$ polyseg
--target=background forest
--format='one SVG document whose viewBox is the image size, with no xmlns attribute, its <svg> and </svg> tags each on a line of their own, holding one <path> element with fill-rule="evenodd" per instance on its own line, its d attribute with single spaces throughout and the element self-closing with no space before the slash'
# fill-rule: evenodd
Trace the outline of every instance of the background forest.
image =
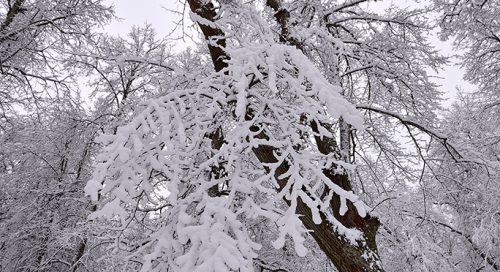
<svg viewBox="0 0 500 272">
<path fill-rule="evenodd" d="M 296 271 L 500 271 L 500 0 L 439 0 L 398 3 L 384 10 L 387 1 L 363 0 L 320 0 L 298 1 L 272 0 L 180 0 L 180 8 L 165 14 L 165 22 L 176 21 L 174 32 L 161 37 L 151 25 L 134 26 L 126 36 L 112 35 L 102 29 L 116 18 L 112 5 L 102 0 L 0 0 L 0 271 L 218 271 Z M 453 42 L 467 81 L 475 87 L 459 91 L 452 105 L 444 107 L 443 90 L 432 77 L 452 61 L 428 42 L 437 32 L 440 39 Z M 194 46 L 186 49 L 184 41 L 190 40 Z"/>
</svg>

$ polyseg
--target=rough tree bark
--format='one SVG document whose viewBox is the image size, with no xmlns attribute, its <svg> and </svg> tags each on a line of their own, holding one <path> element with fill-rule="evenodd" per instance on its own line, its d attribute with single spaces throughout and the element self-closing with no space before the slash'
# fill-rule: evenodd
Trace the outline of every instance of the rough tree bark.
<svg viewBox="0 0 500 272">
<path fill-rule="evenodd" d="M 365 241 L 353 245 L 343 238 L 326 219 L 324 214 L 321 214 L 323 220 L 320 225 L 313 222 L 311 210 L 301 199 L 297 199 L 297 206 L 296 213 L 301 215 L 300 218 L 306 228 L 311 231 L 312 236 L 326 255 L 340 272 L 355 272 L 362 271 L 379 272 L 383 271 L 379 258 L 375 238 L 380 223 L 377 218 L 368 215 L 364 217 L 360 216 L 352 203 L 348 202 L 348 211 L 342 217 L 339 213 L 340 202 L 339 195 L 331 199 L 330 206 L 336 219 L 346 227 L 359 230 L 363 233 Z M 220 71 L 228 66 L 225 60 L 230 58 L 224 50 L 225 45 L 224 34 L 221 30 L 207 25 L 198 24 L 207 41 L 212 60 L 216 71 Z M 287 24 L 290 16 L 289 12 L 281 7 L 279 0 L 267 0 L 265 4 L 275 11 L 275 17 L 281 29 L 280 42 L 293 45 L 301 50 L 301 44 L 289 37 Z M 215 21 L 217 14 L 213 3 L 201 0 L 188 0 L 192 12 L 209 21 Z M 252 150 L 260 162 L 265 164 L 278 162 L 275 147 L 267 145 L 260 145 Z M 335 156 L 341 153 L 335 139 L 326 137 L 315 137 L 320 153 Z M 352 190 L 352 185 L 347 173 L 341 174 L 335 173 L 333 169 L 322 169 L 323 173 L 331 180 L 345 190 Z M 274 175 L 281 190 L 288 183 L 288 178 L 279 178 L 282 174 L 287 172 L 290 166 L 285 160 L 276 170 Z M 265 132 L 258 125 L 250 128 L 252 132 L 259 132 L 256 137 L 262 139 L 268 138 Z M 313 131 L 318 131 L 318 124 L 312 122 L 310 125 Z M 252 113 L 247 109 L 247 118 L 251 119 Z M 329 128 L 328 124 L 322 126 Z M 219 143 L 223 141 L 218 138 Z"/>
<path fill-rule="evenodd" d="M 226 44 L 224 37 L 224 33 L 220 29 L 216 28 L 206 25 L 202 24 L 198 24 L 208 43 L 208 47 L 214 66 L 214 68 L 217 72 L 228 66 L 225 60 L 229 59 L 228 55 L 224 51 Z M 188 0 L 190 8 L 193 12 L 201 17 L 210 21 L 214 21 L 217 15 L 215 7 L 211 1 L 193 0 Z"/>
</svg>

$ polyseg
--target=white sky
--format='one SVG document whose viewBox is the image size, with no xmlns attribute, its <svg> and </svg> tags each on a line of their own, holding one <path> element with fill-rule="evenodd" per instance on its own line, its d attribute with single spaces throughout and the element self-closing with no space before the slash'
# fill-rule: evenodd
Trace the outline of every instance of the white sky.
<svg viewBox="0 0 500 272">
<path fill-rule="evenodd" d="M 133 25 L 143 25 L 147 23 L 151 24 L 159 35 L 164 36 L 170 33 L 175 28 L 175 22 L 179 20 L 180 16 L 168 10 L 172 10 L 183 11 L 183 4 L 178 0 L 107 0 L 107 3 L 114 4 L 116 15 L 123 20 L 113 22 L 105 28 L 105 31 L 111 34 L 122 35 L 126 35 Z M 464 71 L 457 65 L 452 64 L 447 66 L 437 76 L 441 79 L 435 78 L 434 81 L 441 86 L 440 88 L 445 94 L 444 98 L 449 98 L 443 106 L 449 106 L 456 95 L 456 89 L 459 85 L 464 91 L 469 92 L 476 87 L 463 80 Z M 416 5 L 415 0 L 386 0 L 370 3 L 370 7 L 378 10 L 387 7 L 392 3 L 397 3 L 401 5 Z M 453 48 L 450 42 L 442 42 L 437 37 L 429 41 L 434 45 L 446 56 L 452 56 L 457 53 Z M 183 40 L 177 41 L 178 45 L 175 48 L 179 50 L 183 49 L 193 44 L 188 37 Z M 185 26 L 193 25 L 188 18 Z M 176 32 L 178 38 L 182 32 Z"/>
<path fill-rule="evenodd" d="M 173 21 L 178 16 L 168 11 L 168 9 L 177 10 L 182 7 L 178 1 L 172 0 L 141 0 L 143 1 L 135 0 L 108 0 L 105 2 L 114 6 L 117 17 L 122 18 L 121 20 L 112 22 L 105 30 L 113 34 L 126 35 L 131 27 L 134 25 L 142 25 L 146 23 L 152 24 L 155 28 L 158 34 L 165 35 L 174 27 Z"/>
<path fill-rule="evenodd" d="M 183 13 L 184 4 L 179 0 L 105 0 L 106 3 L 111 4 L 115 7 L 115 15 L 121 19 L 114 21 L 105 28 L 105 31 L 113 35 L 119 35 L 124 36 L 128 33 L 132 26 L 142 26 L 147 23 L 152 25 L 158 35 L 164 37 L 170 34 L 175 29 L 176 25 L 181 18 L 180 14 L 176 14 L 175 11 Z M 182 50 L 189 46 L 194 46 L 191 38 L 185 36 L 183 40 L 176 40 L 174 50 Z M 193 25 L 189 18 L 185 18 L 185 23 L 184 30 L 196 35 L 193 30 L 188 27 Z M 182 36 L 181 26 L 174 34 L 173 37 L 177 38 Z"/>
</svg>

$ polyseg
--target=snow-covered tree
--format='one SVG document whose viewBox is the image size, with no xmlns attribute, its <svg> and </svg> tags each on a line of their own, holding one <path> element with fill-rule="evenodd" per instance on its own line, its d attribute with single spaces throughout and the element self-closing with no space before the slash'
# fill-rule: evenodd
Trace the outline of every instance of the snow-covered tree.
<svg viewBox="0 0 500 272">
<path fill-rule="evenodd" d="M 466 69 L 466 79 L 479 86 L 481 91 L 493 99 L 489 102 L 493 105 L 498 105 L 499 86 L 499 81 L 498 77 L 500 70 L 499 62 L 500 54 L 500 39 L 499 35 L 500 27 L 500 23 L 497 18 L 498 12 L 500 12 L 500 2 L 491 0 L 435 0 L 436 10 L 440 10 L 441 16 L 440 20 L 441 34 L 442 39 L 453 39 L 456 47 L 466 52 L 460 58 L 462 66 Z"/>
<path fill-rule="evenodd" d="M 61 92 L 68 89 L 71 83 L 73 70 L 69 66 L 64 67 L 64 61 L 66 54 L 74 46 L 81 46 L 85 38 L 91 33 L 91 29 L 104 23 L 109 20 L 112 14 L 110 8 L 104 5 L 102 1 L 78 0 L 2 0 L 0 4 L 0 70 L 2 79 L 0 85 L 0 126 L 5 122 L 7 117 L 18 109 L 23 108 L 28 111 L 33 111 L 44 107 L 43 100 L 49 96 L 48 91 L 56 89 Z"/>
<path fill-rule="evenodd" d="M 150 27 L 136 28 L 131 31 L 130 39 L 112 38 L 97 34 L 86 28 L 92 26 L 91 18 L 82 17 L 86 23 L 73 22 L 75 27 L 85 32 L 50 32 L 54 29 L 38 29 L 41 36 L 51 40 L 42 53 L 50 53 L 58 58 L 45 58 L 43 63 L 35 68 L 26 66 L 35 76 L 16 83 L 19 88 L 10 90 L 13 95 L 28 89 L 41 92 L 22 103 L 18 103 L 7 99 L 2 101 L 9 111 L 0 130 L 1 145 L 0 152 L 0 182 L 2 194 L 0 204 L 0 271 L 79 271 L 83 269 L 101 270 L 108 265 L 117 270 L 122 267 L 115 257 L 105 252 L 111 240 L 96 236 L 102 234 L 98 224 L 88 224 L 87 215 L 96 208 L 83 193 L 84 184 L 88 181 L 95 150 L 94 139 L 98 131 L 112 131 L 120 120 L 125 120 L 131 104 L 126 101 L 144 99 L 151 85 L 158 86 L 162 84 L 155 76 L 157 69 L 167 69 L 163 62 L 170 56 L 165 42 L 157 39 Z M 95 92 L 100 101 L 91 113 L 82 106 L 88 102 L 81 99 L 81 92 L 77 76 L 86 73 L 90 80 L 90 85 L 95 87 Z M 81 1 L 74 3 L 72 12 L 89 12 L 96 16 L 110 12 L 97 2 L 86 3 Z M 40 78 L 48 70 L 53 77 Z M 4 82 L 8 84 L 10 74 L 5 74 Z M 71 27 L 72 21 L 63 23 L 64 27 Z M 30 107 L 30 103 L 35 103 L 39 109 Z M 38 80 L 52 84 L 40 85 Z M 104 255 L 109 256 L 103 261 L 99 260 Z M 89 5 L 86 11 L 81 5 Z M 103 19 L 96 17 L 96 23 Z M 168 80 L 164 75 L 161 80 Z M 100 84 L 106 81 L 111 84 Z"/>
<path fill-rule="evenodd" d="M 419 232 L 404 232 L 404 227 L 397 230 L 399 237 L 406 241 L 408 256 L 415 264 L 428 270 L 435 270 L 435 266 L 448 271 L 498 271 L 500 254 L 498 250 L 498 225 L 500 218 L 497 207 L 499 197 L 498 186 L 499 156 L 498 125 L 500 116 L 498 112 L 498 49 L 499 44 L 498 34 L 499 26 L 496 16 L 500 10 L 497 1 L 434 0 L 436 10 L 440 12 L 439 21 L 442 39 L 453 39 L 456 48 L 465 52 L 458 57 L 466 72 L 465 78 L 476 85 L 478 89 L 459 94 L 457 101 L 446 114 L 441 125 L 441 131 L 452 149 L 441 145 L 431 145 L 427 165 L 432 175 L 428 177 L 424 189 L 420 191 L 427 203 L 420 212 L 416 209 L 404 211 L 409 219 L 417 222 Z"/>
<path fill-rule="evenodd" d="M 401 3 L 377 12 L 380 1 L 358 0 L 262 1 L 186 0 L 184 10 L 200 33 L 197 50 L 171 51 L 176 39 L 158 38 L 150 25 L 133 28 L 125 38 L 96 32 L 96 28 L 111 18 L 113 11 L 100 1 L 57 1 L 5 0 L 0 8 L 0 241 L 0 271 L 413 271 L 499 271 L 499 151 L 497 69 L 497 2 L 485 0 L 433 0 L 433 5 L 403 8 Z M 447 62 L 427 42 L 437 11 L 442 38 L 456 38 L 456 45 L 466 51 L 461 60 L 467 71 L 467 78 L 480 86 L 476 92 L 460 95 L 456 104 L 439 118 L 435 111 L 440 110 L 440 93 L 427 74 Z"/>
<path fill-rule="evenodd" d="M 86 202 L 82 195 L 82 183 L 88 179 L 89 162 L 88 157 L 90 131 L 85 130 L 86 125 L 78 122 L 84 115 L 82 108 L 76 105 L 74 70 L 65 65 L 65 57 L 72 47 L 85 41 L 93 27 L 105 22 L 111 17 L 111 10 L 100 1 L 48 1 L 10 0 L 0 2 L 0 125 L 1 151 L 0 184 L 1 188 L 0 239 L 0 271 L 41 271 L 67 269 L 78 259 L 78 245 L 83 239 L 84 234 L 79 232 L 78 222 L 85 221 L 84 207 L 79 201 Z"/>
<path fill-rule="evenodd" d="M 78 245 L 85 239 L 85 228 L 79 224 L 86 221 L 86 210 L 90 204 L 82 195 L 82 184 L 89 178 L 90 168 L 89 159 L 92 141 L 96 129 L 88 129 L 91 123 L 86 122 L 82 109 L 66 99 L 61 99 L 60 103 L 53 101 L 53 106 L 36 115 L 23 116 L 11 118 L 10 122 L 13 127 L 0 135 L 2 149 L 0 158 L 3 166 L 0 170 L 0 186 L 2 194 L 0 229 L 0 270 L 5 271 L 51 271 L 69 269 L 80 258 Z"/>
<path fill-rule="evenodd" d="M 355 150 L 367 161 L 367 174 L 372 170 L 368 155 L 382 151 L 381 158 L 391 164 L 387 182 L 367 189 L 366 195 L 407 178 L 416 178 L 407 162 L 400 162 L 407 153 L 399 152 L 398 140 L 390 140 L 396 127 L 407 128 L 412 140 L 418 132 L 428 134 L 446 144 L 433 130 L 435 118 L 433 111 L 438 106 L 438 93 L 427 77 L 425 68 L 437 68 L 443 61 L 424 41 L 426 26 L 420 17 L 426 10 L 401 11 L 396 9 L 384 15 L 364 11 L 364 1 L 350 1 L 339 3 L 335 1 L 267 1 L 263 5 L 233 1 L 189 1 L 191 19 L 199 26 L 206 40 L 214 69 L 214 73 L 199 76 L 191 87 L 167 91 L 165 95 L 145 102 L 130 123 L 117 129 L 116 135 L 104 135 L 99 138 L 105 149 L 99 157 L 96 173 L 85 189 L 95 199 L 104 197 L 104 206 L 92 216 L 110 218 L 118 230 L 119 247 L 133 251 L 132 257 L 146 255 L 142 271 L 172 269 L 178 271 L 253 271 L 261 244 L 249 234 L 256 219 L 264 218 L 277 224 L 274 246 L 281 249 L 290 236 L 298 256 L 305 256 L 304 237 L 309 232 L 322 251 L 339 271 L 382 271 L 375 238 L 380 221 L 368 213 L 366 205 L 352 188 L 364 188 L 363 180 L 355 178 L 353 164 Z M 138 228 L 147 233 L 145 240 L 137 240 L 133 230 Z M 367 151 L 355 149 L 354 144 L 365 146 Z M 356 108 L 367 111 L 366 119 Z"/>
<path fill-rule="evenodd" d="M 386 200 L 377 208 L 381 214 L 387 214 L 381 233 L 384 245 L 381 254 L 387 268 L 399 271 L 496 271 L 500 269 L 498 262 L 499 257 L 497 240 L 498 232 L 498 176 L 498 94 L 496 77 L 497 69 L 496 63 L 498 42 L 496 38 L 498 26 L 495 16 L 498 12 L 498 2 L 492 1 L 435 0 L 434 7 L 440 14 L 438 21 L 443 39 L 454 39 L 456 48 L 466 52 L 458 57 L 466 71 L 466 78 L 478 86 L 478 90 L 467 90 L 468 94 L 459 94 L 457 101 L 443 117 L 433 139 L 420 150 L 423 166 L 419 181 L 402 190 L 397 190 L 395 196 L 405 196 Z M 391 213 L 394 207 L 403 207 L 399 213 Z M 439 139 L 446 144 L 436 143 Z"/>
<path fill-rule="evenodd" d="M 500 267 L 500 245 L 497 238 L 500 234 L 499 230 L 500 216 L 498 209 L 500 202 L 499 194 L 500 148 L 500 131 L 498 127 L 500 116 L 497 109 L 490 107 L 491 95 L 477 94 L 461 95 L 456 103 L 452 108 L 447 119 L 443 125 L 448 132 L 451 140 L 458 146 L 461 157 L 458 161 L 448 158 L 438 163 L 437 185 L 432 190 L 436 193 L 435 201 L 436 209 L 444 211 L 445 216 L 439 222 L 448 224 L 447 230 L 463 244 L 462 251 L 457 254 L 466 256 L 460 264 L 463 270 L 472 270 L 483 269 L 487 271 L 498 271 Z"/>
</svg>

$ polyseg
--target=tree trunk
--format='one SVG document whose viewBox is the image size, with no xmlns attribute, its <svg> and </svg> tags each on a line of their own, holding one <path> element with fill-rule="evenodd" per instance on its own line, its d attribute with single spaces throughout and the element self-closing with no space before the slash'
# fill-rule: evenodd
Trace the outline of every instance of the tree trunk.
<svg viewBox="0 0 500 272">
<path fill-rule="evenodd" d="M 226 60 L 230 58 L 228 56 L 224 51 L 226 44 L 222 30 L 206 25 L 198 23 L 198 24 L 208 43 L 208 47 L 214 67 L 217 72 L 228 66 L 227 65 Z M 189 5 L 192 12 L 207 20 L 214 22 L 216 14 L 215 7 L 210 1 L 196 0 L 188 0 Z"/>
<path fill-rule="evenodd" d="M 339 234 L 321 213 L 322 221 L 319 225 L 314 223 L 310 208 L 299 198 L 297 200 L 297 208 L 296 213 L 302 215 L 299 218 L 307 229 L 312 231 L 311 234 L 321 249 L 334 265 L 341 272 L 374 271 L 383 271 L 379 258 L 375 239 L 376 233 L 380 224 L 377 218 L 368 215 L 361 217 L 352 203 L 348 202 L 348 210 L 344 216 L 339 215 L 340 204 L 340 200 L 339 196 L 334 196 L 330 203 L 330 207 L 334 213 L 335 218 L 346 227 L 362 231 L 366 243 L 360 242 L 354 246 Z M 279 162 L 275 155 L 275 148 L 268 145 L 260 145 L 252 149 L 261 163 L 270 164 Z M 350 182 L 347 174 L 335 174 L 333 170 L 329 169 L 323 169 L 323 173 L 331 180 L 345 190 L 352 190 Z M 278 178 L 289 170 L 288 162 L 284 161 L 276 170 L 274 175 L 280 187 L 278 190 L 282 190 L 288 182 L 288 178 Z M 318 146 L 322 146 L 325 148 L 321 152 L 326 154 L 329 150 L 333 150 L 333 139 L 324 137 L 324 139 L 318 141 Z M 263 139 L 268 138 L 263 131 L 257 137 Z M 250 128 L 254 132 L 260 131 L 259 127 L 254 126 Z"/>
<path fill-rule="evenodd" d="M 15 17 L 18 13 L 22 12 L 22 4 L 23 4 L 25 0 L 16 0 L 12 5 L 8 7 L 8 11 L 6 15 L 5 20 L 1 23 L 0 28 L 0 32 L 5 30 L 11 24 Z M 9 3 L 10 5 L 10 0 Z"/>
<path fill-rule="evenodd" d="M 348 202 L 348 211 L 342 217 L 339 213 L 340 199 L 338 195 L 332 198 L 330 205 L 336 219 L 348 228 L 356 229 L 362 232 L 365 240 L 353 245 L 339 234 L 321 213 L 322 223 L 316 225 L 313 221 L 311 210 L 301 199 L 297 199 L 296 213 L 301 215 L 300 219 L 308 230 L 311 230 L 311 234 L 322 250 L 340 272 L 359 272 L 363 271 L 378 272 L 383 271 L 379 258 L 375 239 L 376 233 L 380 224 L 377 218 L 368 215 L 361 217 L 352 203 Z M 224 34 L 220 29 L 216 29 L 206 25 L 198 24 L 205 37 L 209 42 L 208 46 L 214 66 L 216 71 L 220 71 L 228 66 L 225 60 L 230 59 L 224 50 L 225 44 Z M 206 2 L 202 0 L 188 0 L 191 10 L 203 18 L 213 22 L 217 16 L 214 6 L 210 1 Z M 287 11 L 280 8 L 279 1 L 269 0 L 265 3 L 276 11 L 275 17 L 281 28 L 280 42 L 286 43 L 288 34 L 287 24 L 289 15 Z M 265 164 L 279 162 L 275 155 L 275 147 L 267 145 L 260 145 L 253 148 L 253 152 L 261 163 Z M 321 153 L 335 155 L 340 154 L 335 139 L 326 137 L 316 137 L 317 146 Z M 337 174 L 331 169 L 322 169 L 323 173 L 331 180 L 345 190 L 350 191 L 352 187 L 348 174 Z M 282 190 L 288 182 L 288 178 L 279 178 L 279 176 L 287 172 L 290 166 L 285 160 L 276 170 L 274 175 L 279 185 L 278 190 Z M 252 126 L 251 131 L 256 132 L 261 131 L 256 137 L 262 139 L 269 138 L 258 126 Z M 311 123 L 311 128 L 316 132 L 318 128 L 316 123 Z M 252 114 L 247 112 L 247 119 Z M 300 43 L 296 45 L 300 50 Z"/>
</svg>

